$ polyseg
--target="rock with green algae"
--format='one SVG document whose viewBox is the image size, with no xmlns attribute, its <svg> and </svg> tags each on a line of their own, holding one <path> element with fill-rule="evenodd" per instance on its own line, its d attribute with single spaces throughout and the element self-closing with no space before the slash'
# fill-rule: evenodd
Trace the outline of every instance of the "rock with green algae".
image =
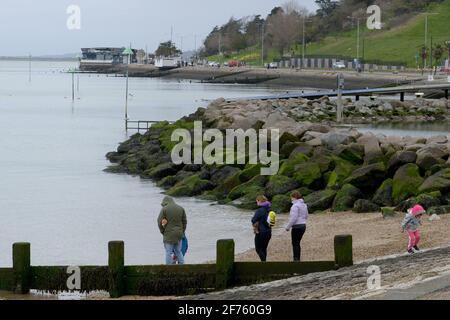
<svg viewBox="0 0 450 320">
<path fill-rule="evenodd" d="M 334 199 L 337 193 L 335 190 L 327 189 L 326 188 L 325 190 L 314 192 L 304 197 L 305 202 L 308 206 L 310 213 L 312 213 L 329 209 L 332 205 Z"/>
<path fill-rule="evenodd" d="M 250 164 L 246 166 L 239 175 L 239 178 L 242 183 L 246 182 L 257 176 L 261 174 L 261 170 L 262 166 L 261 164 Z"/>
<path fill-rule="evenodd" d="M 291 178 L 284 176 L 280 175 L 276 175 L 269 178 L 269 182 L 267 183 L 265 191 L 265 195 L 270 198 L 275 196 L 284 194 L 297 188 L 301 185 L 295 180 Z"/>
<path fill-rule="evenodd" d="M 372 202 L 380 206 L 389 207 L 393 205 L 393 181 L 390 177 L 389 179 L 385 180 L 378 189 L 375 193 Z"/>
<path fill-rule="evenodd" d="M 157 167 L 148 170 L 143 173 L 142 177 L 145 178 L 154 179 L 159 181 L 160 180 L 168 176 L 175 175 L 177 172 L 177 166 L 172 163 L 169 162 L 158 165 Z"/>
<path fill-rule="evenodd" d="M 290 177 L 292 177 L 296 171 L 296 166 L 303 163 L 307 162 L 309 159 L 306 155 L 302 153 L 299 153 L 287 160 L 284 160 L 281 164 L 278 174 Z"/>
<path fill-rule="evenodd" d="M 280 213 L 286 213 L 290 211 L 292 204 L 290 195 L 286 194 L 287 195 L 277 195 L 273 197 L 272 202 L 272 208 L 275 212 Z"/>
<path fill-rule="evenodd" d="M 213 190 L 213 192 L 219 199 L 223 199 L 227 197 L 230 192 L 236 187 L 242 184 L 242 183 L 239 178 L 239 175 L 241 171 L 239 169 L 239 171 L 232 175 L 227 178 Z"/>
<path fill-rule="evenodd" d="M 384 163 L 375 163 L 377 164 L 366 165 L 354 170 L 349 177 L 342 182 L 346 184 L 351 184 L 356 187 L 364 191 L 367 190 L 373 190 L 378 186 L 380 182 L 384 180 L 386 176 L 386 169 Z"/>
<path fill-rule="evenodd" d="M 356 201 L 354 205 L 353 210 L 356 213 L 371 213 L 378 212 L 380 211 L 380 207 L 372 202 L 368 200 L 364 199 L 360 199 Z"/>
<path fill-rule="evenodd" d="M 261 195 L 264 195 L 264 188 L 255 185 L 246 189 L 244 194 L 240 197 L 230 202 L 229 203 L 239 208 L 244 209 L 252 210 L 256 210 L 258 207 L 256 203 L 256 198 Z"/>
<path fill-rule="evenodd" d="M 269 178 L 268 176 L 257 176 L 247 182 L 239 185 L 234 188 L 229 192 L 228 197 L 231 200 L 235 200 L 249 194 L 254 194 L 259 192 L 262 195 L 264 195 L 264 189 L 267 182 Z"/>
<path fill-rule="evenodd" d="M 394 208 L 390 207 L 382 207 L 381 210 L 382 215 L 383 219 L 387 219 L 396 217 L 397 215 L 397 214 Z"/>
<path fill-rule="evenodd" d="M 450 205 L 445 205 L 447 206 L 439 206 L 433 207 L 428 210 L 427 209 L 427 214 L 432 215 L 441 215 L 450 214 Z"/>
<path fill-rule="evenodd" d="M 393 154 L 388 162 L 388 171 L 392 174 L 393 174 L 402 166 L 409 163 L 415 163 L 417 159 L 417 155 L 416 152 L 408 151 L 397 151 L 397 152 Z"/>
<path fill-rule="evenodd" d="M 419 192 L 419 188 L 425 180 L 421 176 L 419 167 L 415 164 L 410 163 L 405 165 L 398 169 L 393 179 L 393 195 L 392 193 L 394 203 L 397 204 L 404 200 L 408 199 L 409 197 L 417 195 Z"/>
<path fill-rule="evenodd" d="M 433 192 L 421 194 L 415 197 L 410 198 L 402 202 L 397 206 L 396 210 L 404 212 L 418 204 L 422 206 L 426 209 L 433 207 L 439 206 L 444 203 L 442 203 L 441 198 L 442 200 L 442 195 L 440 191 L 436 191 L 434 192 Z"/>
<path fill-rule="evenodd" d="M 293 177 L 296 182 L 303 186 L 307 187 L 312 186 L 316 183 L 322 179 L 322 173 L 320 167 L 318 163 L 313 161 L 309 161 L 304 163 L 300 164 L 295 167 L 295 172 Z"/>
<path fill-rule="evenodd" d="M 332 206 L 332 212 L 341 212 L 345 211 L 350 210 L 354 207 L 355 202 L 363 196 L 362 192 L 357 188 L 350 184 L 346 184 L 337 193 Z"/>
<path fill-rule="evenodd" d="M 198 175 L 194 175 L 183 180 L 175 185 L 175 186 L 168 190 L 167 195 L 175 197 L 190 196 L 194 196 L 199 195 L 204 191 L 213 189 L 214 185 L 210 181 L 206 180 L 202 180 Z"/>
<path fill-rule="evenodd" d="M 419 188 L 419 192 L 424 193 L 435 191 L 439 191 L 443 192 L 450 191 L 450 168 L 447 168 L 427 178 Z"/>
<path fill-rule="evenodd" d="M 345 160 L 346 160 L 355 165 L 362 165 L 364 161 L 364 145 L 360 144 L 354 143 L 352 144 L 343 146 L 339 146 L 334 152 L 337 156 Z"/>
<path fill-rule="evenodd" d="M 342 159 L 338 157 L 334 157 L 333 159 L 334 161 L 335 167 L 333 171 L 329 174 L 327 181 L 327 187 L 330 188 L 338 188 L 343 185 L 343 181 L 352 173 L 355 168 L 355 166 L 350 162 L 346 160 Z"/>
</svg>

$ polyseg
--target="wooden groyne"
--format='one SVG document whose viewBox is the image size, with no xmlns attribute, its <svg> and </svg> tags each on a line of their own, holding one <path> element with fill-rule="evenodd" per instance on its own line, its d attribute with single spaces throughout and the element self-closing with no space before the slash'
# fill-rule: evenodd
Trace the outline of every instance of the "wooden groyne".
<svg viewBox="0 0 450 320">
<path fill-rule="evenodd" d="M 109 292 L 111 298 L 117 298 L 128 295 L 152 296 L 189 295 L 223 290 L 231 287 L 261 283 L 283 279 L 306 274 L 333 270 L 353 265 L 352 237 L 348 235 L 335 237 L 334 247 L 335 253 L 335 261 L 293 262 L 267 262 L 263 263 L 243 262 L 235 262 L 235 244 L 233 240 L 218 240 L 217 245 L 217 253 L 216 264 L 177 265 L 169 266 L 125 266 L 125 244 L 121 240 L 108 243 L 108 266 L 31 266 L 31 245 L 27 243 L 14 243 L 13 248 L 13 268 L 0 268 L 0 290 L 9 291 L 19 294 L 27 294 L 32 290 L 54 293 L 63 292 L 84 292 L 105 291 Z"/>
</svg>

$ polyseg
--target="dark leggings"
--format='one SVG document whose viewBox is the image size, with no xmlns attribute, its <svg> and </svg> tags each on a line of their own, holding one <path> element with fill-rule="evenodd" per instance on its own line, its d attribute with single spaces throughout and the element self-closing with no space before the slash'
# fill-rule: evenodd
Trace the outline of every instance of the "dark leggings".
<svg viewBox="0 0 450 320">
<path fill-rule="evenodd" d="M 306 231 L 306 225 L 297 225 L 293 227 L 292 232 L 292 241 L 293 253 L 294 261 L 300 261 L 301 259 L 301 241 Z"/>
<path fill-rule="evenodd" d="M 255 247 L 256 251 L 262 262 L 266 262 L 267 258 L 267 250 L 269 243 L 271 239 L 271 232 L 264 232 L 255 235 Z"/>
</svg>

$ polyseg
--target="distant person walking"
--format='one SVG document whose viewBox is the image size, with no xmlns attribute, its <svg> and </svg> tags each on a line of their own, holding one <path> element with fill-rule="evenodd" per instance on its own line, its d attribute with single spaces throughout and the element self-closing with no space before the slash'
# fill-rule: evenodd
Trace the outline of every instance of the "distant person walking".
<svg viewBox="0 0 450 320">
<path fill-rule="evenodd" d="M 171 197 L 165 197 L 162 202 L 162 209 L 158 218 L 158 226 L 162 235 L 166 254 L 166 265 L 176 264 L 173 258 L 174 254 L 177 258 L 178 264 L 184 264 L 184 256 L 182 252 L 182 239 L 184 238 L 187 225 L 187 219 L 185 211 L 181 206 L 177 205 Z"/>
<path fill-rule="evenodd" d="M 293 257 L 294 261 L 301 261 L 301 242 L 304 235 L 306 231 L 306 227 L 309 214 L 307 206 L 304 201 L 302 196 L 298 191 L 294 191 L 291 195 L 292 204 L 289 221 L 286 227 L 287 232 L 291 231 L 292 244 L 293 250 Z"/>
<path fill-rule="evenodd" d="M 253 226 L 255 235 L 255 247 L 256 251 L 262 262 L 267 262 L 267 249 L 272 236 L 272 230 L 270 225 L 268 221 L 271 205 L 271 204 L 265 196 L 258 196 L 256 200 L 257 204 L 259 208 L 255 213 L 252 219 Z"/>
</svg>

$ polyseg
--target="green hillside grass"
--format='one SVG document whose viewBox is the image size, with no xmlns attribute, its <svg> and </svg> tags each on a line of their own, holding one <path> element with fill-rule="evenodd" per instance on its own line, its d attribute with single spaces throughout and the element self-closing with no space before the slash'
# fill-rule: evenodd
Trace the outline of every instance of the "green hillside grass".
<svg viewBox="0 0 450 320">
<path fill-rule="evenodd" d="M 360 56 L 367 60 L 376 60 L 392 62 L 406 63 L 410 67 L 416 68 L 416 55 L 419 55 L 419 64 L 421 65 L 420 51 L 424 44 L 425 32 L 425 14 L 418 14 L 403 25 L 389 30 L 368 30 L 365 24 L 365 20 L 361 22 L 361 31 Z M 306 54 L 309 55 L 326 55 L 356 57 L 356 36 L 358 31 L 354 30 L 331 35 L 321 41 L 308 44 Z M 434 44 L 450 41 L 450 0 L 448 0 L 442 3 L 430 5 L 426 12 L 433 13 L 440 13 L 437 15 L 429 15 L 428 22 L 429 29 L 428 38 L 428 48 L 432 39 Z M 223 57 L 215 56 L 207 58 L 211 61 L 225 61 L 233 59 L 244 61 L 251 65 L 261 65 L 261 47 L 253 47 L 234 54 Z M 269 62 L 280 58 L 280 54 L 275 50 L 271 50 L 268 55 L 265 62 Z M 297 45 L 290 52 L 294 51 L 295 54 L 301 55 L 301 46 Z M 446 53 L 443 57 L 447 57 Z"/>
<path fill-rule="evenodd" d="M 398 61 L 407 63 L 409 67 L 416 67 L 416 55 L 420 53 L 421 48 L 424 44 L 425 32 L 425 14 L 415 16 L 404 25 L 387 31 L 381 30 L 372 31 L 367 29 L 365 25 L 361 30 L 362 37 L 364 40 L 364 59 L 369 60 Z M 329 37 L 320 42 L 310 44 L 308 47 L 308 54 L 319 55 L 335 55 L 356 56 L 356 29 L 355 31 Z M 430 40 L 433 39 L 433 43 L 442 43 L 446 41 L 450 41 L 450 0 L 438 4 L 434 4 L 429 7 L 427 12 L 440 14 L 436 15 L 429 15 L 428 22 L 429 29 L 428 40 L 428 46 L 430 46 Z M 361 39 L 360 53 L 362 57 L 362 50 L 363 42 Z"/>
</svg>

